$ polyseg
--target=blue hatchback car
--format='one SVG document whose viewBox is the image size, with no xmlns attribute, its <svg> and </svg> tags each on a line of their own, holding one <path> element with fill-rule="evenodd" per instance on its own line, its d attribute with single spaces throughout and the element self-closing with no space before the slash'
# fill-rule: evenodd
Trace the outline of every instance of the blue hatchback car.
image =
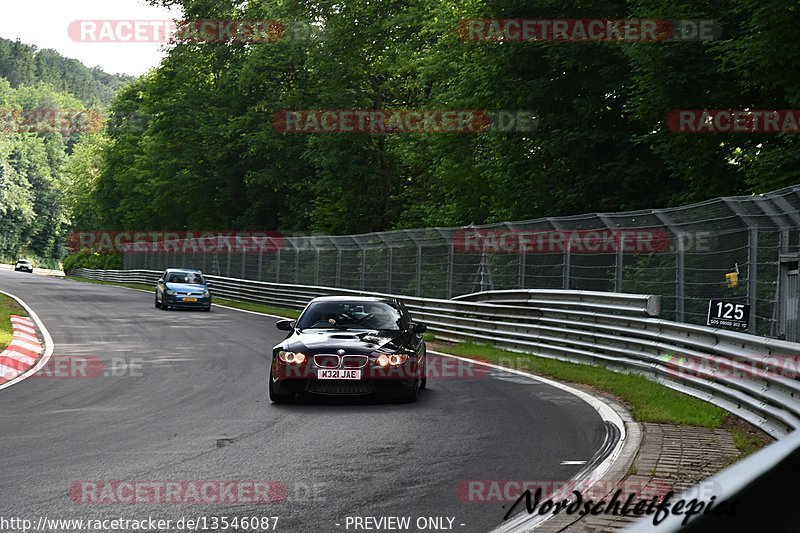
<svg viewBox="0 0 800 533">
<path fill-rule="evenodd" d="M 206 281 L 201 271 L 193 269 L 167 269 L 157 283 L 155 291 L 155 307 L 164 310 L 175 308 L 201 309 L 210 312 L 212 300 L 210 289 L 210 282 Z"/>
</svg>

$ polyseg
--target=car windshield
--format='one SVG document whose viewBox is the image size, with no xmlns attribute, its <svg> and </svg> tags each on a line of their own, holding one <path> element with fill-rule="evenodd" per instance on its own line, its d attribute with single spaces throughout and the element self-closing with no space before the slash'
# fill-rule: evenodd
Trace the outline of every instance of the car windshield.
<svg viewBox="0 0 800 533">
<path fill-rule="evenodd" d="M 351 328 L 390 330 L 400 330 L 401 314 L 399 310 L 387 302 L 317 302 L 311 304 L 300 317 L 297 324 L 298 329 Z"/>
<path fill-rule="evenodd" d="M 31 261 L 25 260 L 19 260 L 18 263 L 21 264 L 30 265 L 31 263 Z"/>
<path fill-rule="evenodd" d="M 203 278 L 201 274 L 197 273 L 175 272 L 168 275 L 166 282 L 169 283 L 192 284 L 204 284 Z"/>
</svg>

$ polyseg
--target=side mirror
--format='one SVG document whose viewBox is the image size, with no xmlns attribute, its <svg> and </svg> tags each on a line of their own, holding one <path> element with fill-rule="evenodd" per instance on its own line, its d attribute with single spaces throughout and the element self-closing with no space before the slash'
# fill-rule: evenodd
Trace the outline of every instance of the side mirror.
<svg viewBox="0 0 800 533">
<path fill-rule="evenodd" d="M 411 325 L 411 329 L 413 333 L 418 334 L 422 334 L 426 332 L 427 330 L 427 325 L 423 323 L 412 323 Z"/>
<path fill-rule="evenodd" d="M 287 331 L 291 331 L 293 330 L 295 325 L 295 321 L 291 320 L 281 320 L 276 323 L 276 325 L 277 329 Z"/>
<path fill-rule="evenodd" d="M 164 279 L 163 278 L 159 278 L 161 279 L 158 279 L 157 283 L 160 284 L 164 283 Z"/>
<path fill-rule="evenodd" d="M 210 281 L 207 281 L 206 284 L 207 287 L 211 288 L 213 285 L 214 284 Z"/>
</svg>

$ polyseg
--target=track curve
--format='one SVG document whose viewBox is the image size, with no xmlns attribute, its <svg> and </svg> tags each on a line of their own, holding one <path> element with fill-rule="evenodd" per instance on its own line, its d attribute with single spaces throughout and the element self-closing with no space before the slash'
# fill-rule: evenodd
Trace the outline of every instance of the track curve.
<svg viewBox="0 0 800 533">
<path fill-rule="evenodd" d="M 271 318 L 217 307 L 210 313 L 155 310 L 151 294 L 114 287 L 0 271 L 0 288 L 20 297 L 37 312 L 56 342 L 53 359 L 88 356 L 104 370 L 95 378 L 45 378 L 36 376 L 0 392 L 0 517 L 84 519 L 207 516 L 279 516 L 278 531 L 347 531 L 345 517 L 394 516 L 453 518 L 453 530 L 482 533 L 502 523 L 503 503 L 471 503 L 458 498 L 457 489 L 466 480 L 569 480 L 582 466 L 560 464 L 565 461 L 589 460 L 603 444 L 605 429 L 596 411 L 577 397 L 549 385 L 516 376 L 478 372 L 470 379 L 431 379 L 415 405 L 366 400 L 329 402 L 309 401 L 287 406 L 270 405 L 265 388 L 270 348 L 283 338 Z M 70 486 L 85 480 L 276 480 L 287 489 L 277 503 L 201 504 L 80 504 L 70 498 Z"/>
</svg>

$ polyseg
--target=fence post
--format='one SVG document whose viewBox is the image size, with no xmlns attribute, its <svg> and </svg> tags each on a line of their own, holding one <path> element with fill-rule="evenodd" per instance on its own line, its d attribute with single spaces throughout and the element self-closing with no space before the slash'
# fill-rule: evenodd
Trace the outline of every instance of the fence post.
<svg viewBox="0 0 800 533">
<path fill-rule="evenodd" d="M 341 287 L 341 278 L 342 256 L 342 252 L 341 248 L 337 245 L 336 267 L 335 278 L 335 282 L 334 287 Z"/>
<path fill-rule="evenodd" d="M 563 276 L 563 289 L 568 290 L 570 289 L 570 269 L 571 247 L 568 241 L 564 249 Z"/>
<path fill-rule="evenodd" d="M 623 260 L 623 247 L 622 236 L 620 238 L 617 249 L 616 257 L 615 270 L 615 292 L 620 293 L 622 292 Z"/>
<path fill-rule="evenodd" d="M 300 257 L 300 250 L 299 246 L 295 246 L 295 265 L 294 280 L 294 284 L 299 284 Z"/>
<path fill-rule="evenodd" d="M 685 240 L 683 234 L 678 234 L 677 244 L 676 265 L 676 321 L 681 322 L 685 322 L 685 249 L 684 251 Z"/>
<path fill-rule="evenodd" d="M 446 299 L 451 299 L 453 296 L 453 282 L 454 260 L 454 246 L 452 240 L 450 241 L 448 252 L 447 277 Z"/>
<path fill-rule="evenodd" d="M 261 281 L 262 279 L 263 257 L 263 243 L 259 243 L 259 248 L 258 269 L 257 281 Z"/>
<path fill-rule="evenodd" d="M 422 245 L 418 241 L 417 246 L 416 269 L 416 282 L 415 295 L 420 298 L 421 294 L 422 267 Z"/>
<path fill-rule="evenodd" d="M 320 258 L 320 252 L 319 248 L 315 245 L 315 254 L 316 258 L 314 272 L 314 284 L 318 286 L 319 284 L 319 280 Z"/>
<path fill-rule="evenodd" d="M 276 283 L 280 283 L 280 270 L 281 252 L 280 248 L 276 248 Z"/>
<path fill-rule="evenodd" d="M 387 293 L 391 294 L 392 290 L 392 280 L 393 258 L 393 248 L 389 245 L 387 255 Z"/>
<path fill-rule="evenodd" d="M 757 227 L 751 227 L 749 231 L 748 254 L 748 286 L 747 291 L 748 301 L 751 311 L 751 319 L 748 325 L 748 332 L 752 334 L 756 334 L 756 323 L 758 315 L 757 310 L 757 272 L 758 250 L 758 231 Z"/>
<path fill-rule="evenodd" d="M 365 290 L 366 263 L 366 252 L 364 248 L 361 248 L 360 253 L 361 253 L 360 270 L 360 290 Z"/>
</svg>

